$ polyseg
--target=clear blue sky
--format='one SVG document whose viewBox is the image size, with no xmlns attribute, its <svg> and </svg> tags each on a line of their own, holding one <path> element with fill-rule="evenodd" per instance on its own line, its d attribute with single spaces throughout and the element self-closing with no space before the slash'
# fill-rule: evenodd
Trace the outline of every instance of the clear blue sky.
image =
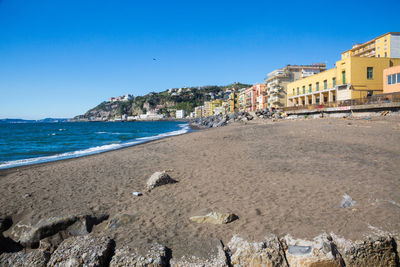
<svg viewBox="0 0 400 267">
<path fill-rule="evenodd" d="M 36 0 L 0 0 L 0 118 L 20 118 L 35 119 L 47 117 L 70 117 L 81 114 L 110 97 L 128 93 L 142 95 L 152 91 L 159 91 L 173 87 L 204 85 L 223 85 L 238 81 L 246 83 L 261 83 L 268 72 L 289 64 L 309 64 L 315 62 L 326 62 L 329 69 L 340 57 L 340 52 L 349 49 L 353 43 L 366 41 L 390 31 L 400 31 L 400 1 L 252 1 L 189 1 L 136 1 Z"/>
</svg>

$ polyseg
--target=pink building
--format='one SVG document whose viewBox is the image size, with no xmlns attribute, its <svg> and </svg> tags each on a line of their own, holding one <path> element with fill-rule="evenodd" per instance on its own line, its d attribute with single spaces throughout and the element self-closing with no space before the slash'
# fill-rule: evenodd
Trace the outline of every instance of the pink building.
<svg viewBox="0 0 400 267">
<path fill-rule="evenodd" d="M 250 112 L 255 111 L 256 94 L 256 90 L 254 86 L 247 88 L 244 93 L 245 93 L 245 111 Z"/>
<path fill-rule="evenodd" d="M 251 87 L 247 88 L 244 93 L 245 93 L 245 111 L 249 112 L 253 112 L 258 110 L 262 110 L 266 105 L 266 98 L 265 94 L 266 86 L 265 84 L 256 84 Z"/>
<path fill-rule="evenodd" d="M 255 88 L 255 102 L 254 111 L 259 110 L 263 110 L 266 106 L 267 103 L 266 98 L 266 93 L 265 95 L 266 89 L 266 84 L 256 84 L 252 86 Z"/>
<path fill-rule="evenodd" d="M 394 66 L 383 70 L 383 93 L 389 93 L 400 92 L 400 65 L 398 66 Z"/>
</svg>

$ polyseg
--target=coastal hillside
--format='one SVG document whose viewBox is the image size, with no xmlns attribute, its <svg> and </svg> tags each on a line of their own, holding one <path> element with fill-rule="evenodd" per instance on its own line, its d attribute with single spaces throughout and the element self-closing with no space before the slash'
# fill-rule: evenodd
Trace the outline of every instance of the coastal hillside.
<svg viewBox="0 0 400 267">
<path fill-rule="evenodd" d="M 104 101 L 97 106 L 91 109 L 84 114 L 74 117 L 74 120 L 97 120 L 102 121 L 111 120 L 125 116 L 136 116 L 148 113 L 160 114 L 169 117 L 177 110 L 184 110 L 188 114 L 194 111 L 194 107 L 202 105 L 206 101 L 216 98 L 223 98 L 225 94 L 233 90 L 250 87 L 251 85 L 237 82 L 230 85 L 222 86 L 204 86 L 177 88 L 173 88 L 156 93 L 157 92 L 152 92 L 143 96 L 138 96 L 134 97 L 130 96 L 112 98 L 108 101 Z"/>
</svg>

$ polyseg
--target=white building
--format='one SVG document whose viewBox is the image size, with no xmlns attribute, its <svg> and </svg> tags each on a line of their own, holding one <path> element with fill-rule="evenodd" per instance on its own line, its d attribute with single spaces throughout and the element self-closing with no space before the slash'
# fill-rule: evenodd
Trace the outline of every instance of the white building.
<svg viewBox="0 0 400 267">
<path fill-rule="evenodd" d="M 176 113 L 176 118 L 184 118 L 185 116 L 185 111 L 183 110 L 177 110 Z"/>
</svg>

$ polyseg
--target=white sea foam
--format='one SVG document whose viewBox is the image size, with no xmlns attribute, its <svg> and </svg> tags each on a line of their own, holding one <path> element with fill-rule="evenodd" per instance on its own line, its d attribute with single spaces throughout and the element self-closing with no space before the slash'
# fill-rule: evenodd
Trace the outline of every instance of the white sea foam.
<svg viewBox="0 0 400 267">
<path fill-rule="evenodd" d="M 4 169 L 21 166 L 42 163 L 54 161 L 79 157 L 89 155 L 96 154 L 104 152 L 118 149 L 135 145 L 163 138 L 182 134 L 187 133 L 190 129 L 189 124 L 180 124 L 181 129 L 174 131 L 160 134 L 153 136 L 138 138 L 134 140 L 123 143 L 117 144 L 112 144 L 100 146 L 92 147 L 87 149 L 70 152 L 49 156 L 18 160 L 2 162 L 0 164 L 0 169 Z M 100 131 L 96 133 L 101 133 Z"/>
</svg>

